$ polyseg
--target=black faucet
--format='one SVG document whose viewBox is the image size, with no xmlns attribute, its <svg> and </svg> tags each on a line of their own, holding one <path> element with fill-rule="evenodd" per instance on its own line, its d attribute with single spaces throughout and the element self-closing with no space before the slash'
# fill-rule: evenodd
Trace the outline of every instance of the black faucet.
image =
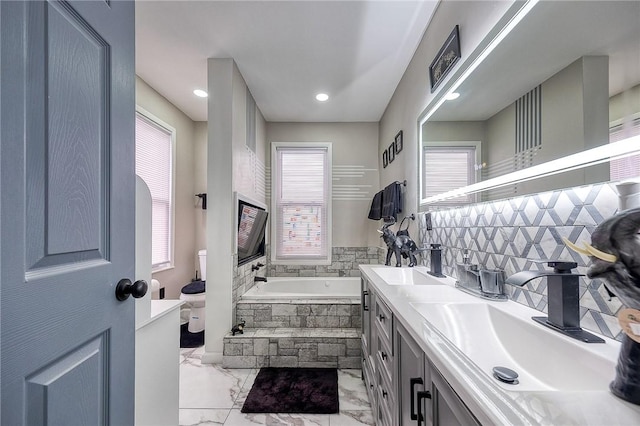
<svg viewBox="0 0 640 426">
<path fill-rule="evenodd" d="M 255 276 L 254 278 L 254 282 L 267 282 L 267 277 L 263 277 Z"/>
<path fill-rule="evenodd" d="M 260 264 L 256 264 L 258 265 L 253 265 L 251 266 L 251 270 L 252 272 L 255 271 L 259 270 L 261 266 L 264 266 Z"/>
<path fill-rule="evenodd" d="M 442 250 L 440 244 L 431 244 L 429 249 L 431 253 L 430 258 L 431 264 L 429 274 L 438 277 L 445 277 L 442 273 L 442 263 L 441 256 Z"/>
<path fill-rule="evenodd" d="M 584 330 L 580 326 L 579 291 L 579 277 L 585 275 L 572 273 L 572 269 L 577 267 L 577 263 L 561 261 L 548 261 L 547 265 L 553 268 L 553 271 L 544 270 L 540 271 L 522 271 L 509 276 L 505 282 L 512 285 L 522 286 L 536 278 L 547 277 L 548 317 L 532 317 L 533 320 L 573 338 L 589 343 L 604 343 L 604 340 Z"/>
</svg>

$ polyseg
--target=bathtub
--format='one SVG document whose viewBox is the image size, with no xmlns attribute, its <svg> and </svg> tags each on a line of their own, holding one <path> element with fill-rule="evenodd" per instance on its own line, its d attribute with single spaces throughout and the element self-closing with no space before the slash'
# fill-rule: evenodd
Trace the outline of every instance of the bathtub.
<svg viewBox="0 0 640 426">
<path fill-rule="evenodd" d="M 360 278 L 356 277 L 269 277 L 267 282 L 259 282 L 253 287 L 241 296 L 241 300 L 285 299 L 355 299 L 359 304 L 360 294 Z"/>
</svg>

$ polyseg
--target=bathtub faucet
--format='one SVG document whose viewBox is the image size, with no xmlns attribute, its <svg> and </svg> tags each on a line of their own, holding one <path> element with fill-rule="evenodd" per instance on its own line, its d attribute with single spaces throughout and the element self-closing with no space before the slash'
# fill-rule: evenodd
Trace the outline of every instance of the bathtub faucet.
<svg viewBox="0 0 640 426">
<path fill-rule="evenodd" d="M 254 282 L 267 282 L 267 277 L 263 277 L 255 276 L 254 278 Z"/>
</svg>

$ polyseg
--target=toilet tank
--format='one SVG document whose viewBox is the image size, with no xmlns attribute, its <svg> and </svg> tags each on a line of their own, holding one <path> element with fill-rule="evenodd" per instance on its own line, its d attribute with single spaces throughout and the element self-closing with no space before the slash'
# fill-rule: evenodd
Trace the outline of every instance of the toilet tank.
<svg viewBox="0 0 640 426">
<path fill-rule="evenodd" d="M 206 279 L 206 258 L 207 250 L 203 249 L 198 252 L 199 261 L 201 276 L 201 280 L 205 281 Z"/>
</svg>

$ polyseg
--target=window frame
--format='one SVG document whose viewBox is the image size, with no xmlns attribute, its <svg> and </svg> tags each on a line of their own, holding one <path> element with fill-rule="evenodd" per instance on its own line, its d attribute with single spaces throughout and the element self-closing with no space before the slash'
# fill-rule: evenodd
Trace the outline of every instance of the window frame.
<svg viewBox="0 0 640 426">
<path fill-rule="evenodd" d="M 271 247 L 270 262 L 275 265 L 330 265 L 332 262 L 332 144 L 329 142 L 271 142 L 271 198 L 270 202 L 271 206 L 272 218 L 270 225 Z M 327 229 L 325 233 L 326 243 L 326 251 L 322 257 L 314 258 L 295 257 L 277 258 L 279 237 L 278 232 L 278 224 L 281 219 L 281 214 L 278 210 L 277 206 L 278 188 L 279 183 L 278 179 L 279 175 L 276 171 L 279 165 L 278 158 L 278 148 L 307 149 L 326 149 L 326 155 L 327 179 L 326 186 L 327 190 L 326 203 L 326 214 L 327 218 L 326 223 Z"/>
<path fill-rule="evenodd" d="M 170 159 L 170 177 L 169 212 L 170 216 L 169 223 L 168 262 L 164 262 L 156 265 L 152 265 L 152 273 L 161 272 L 175 268 L 175 215 L 176 199 L 175 195 L 176 181 L 176 150 L 177 130 L 172 126 L 140 106 L 136 104 L 136 119 L 138 115 L 169 132 L 171 136 Z M 136 165 L 134 159 L 134 167 Z"/>
<path fill-rule="evenodd" d="M 420 174 L 419 177 L 420 181 L 419 188 L 419 192 L 420 206 L 427 206 L 431 208 L 438 207 L 446 208 L 472 204 L 477 202 L 477 194 L 468 194 L 469 201 L 453 200 L 446 200 L 434 203 L 426 203 L 424 200 L 429 197 L 424 196 L 424 187 L 423 183 L 425 171 L 424 168 L 424 151 L 429 148 L 442 149 L 475 149 L 474 165 L 470 165 L 470 171 L 471 167 L 475 172 L 473 173 L 474 183 L 480 181 L 481 168 L 476 166 L 482 164 L 481 148 L 482 144 L 481 141 L 431 141 L 427 142 L 423 142 L 420 147 L 419 170 Z"/>
</svg>

